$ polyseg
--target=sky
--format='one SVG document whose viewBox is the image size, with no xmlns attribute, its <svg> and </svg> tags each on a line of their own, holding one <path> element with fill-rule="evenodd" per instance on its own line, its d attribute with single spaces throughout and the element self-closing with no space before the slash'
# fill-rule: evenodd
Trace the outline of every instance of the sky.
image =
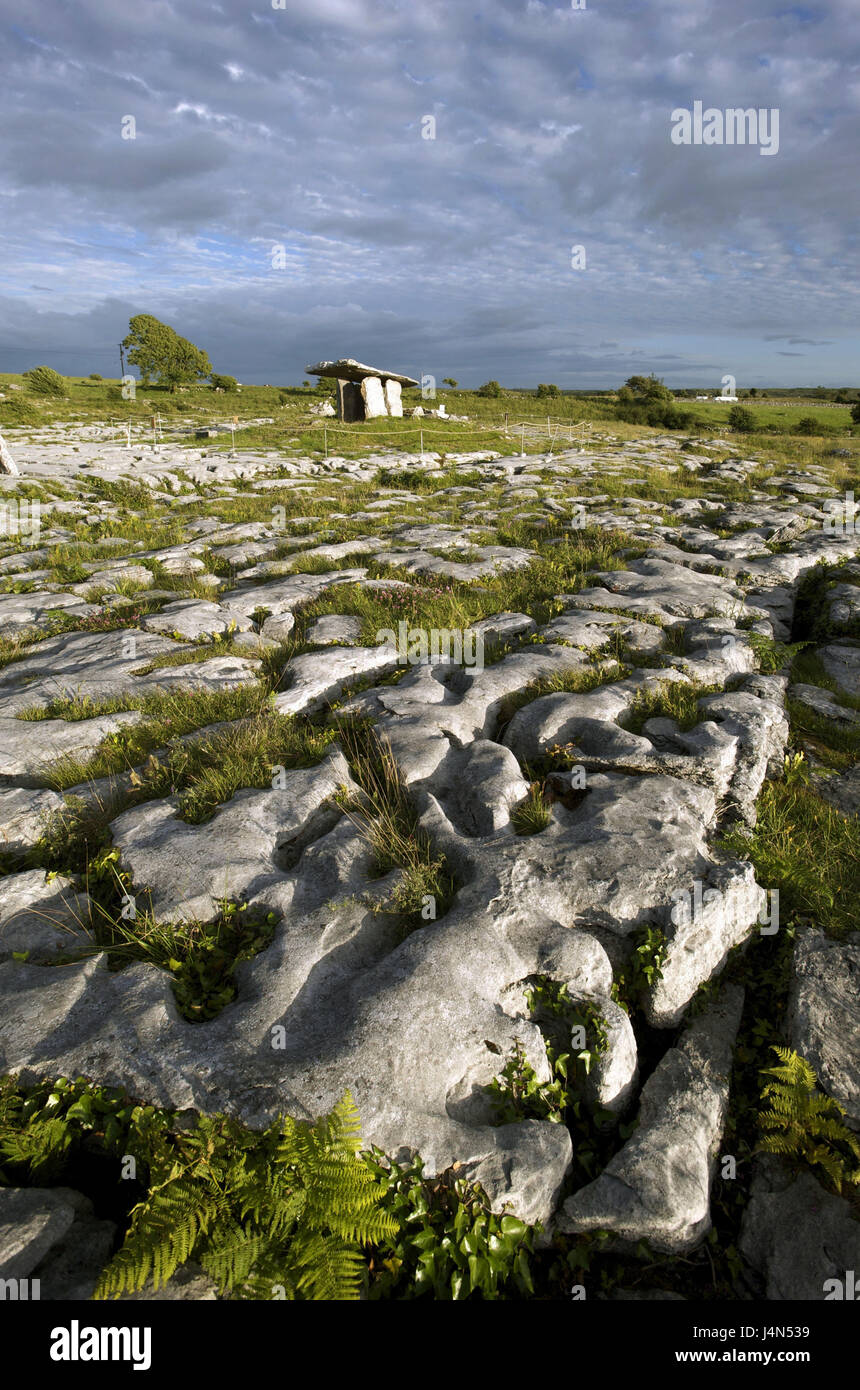
<svg viewBox="0 0 860 1390">
<path fill-rule="evenodd" d="M 46 363 L 67 374 L 119 375 L 118 345 L 133 314 L 150 312 L 207 351 L 215 368 L 247 382 L 297 384 L 311 362 L 345 356 L 418 377 L 583 389 L 617 386 L 631 374 L 654 371 L 670 385 L 717 390 L 728 373 L 743 387 L 860 384 L 860 180 L 860 0 L 310 0 L 0 0 L 0 372 Z M 705 112 L 740 108 L 768 114 L 757 143 L 676 143 L 680 117 L 700 101 Z"/>
</svg>

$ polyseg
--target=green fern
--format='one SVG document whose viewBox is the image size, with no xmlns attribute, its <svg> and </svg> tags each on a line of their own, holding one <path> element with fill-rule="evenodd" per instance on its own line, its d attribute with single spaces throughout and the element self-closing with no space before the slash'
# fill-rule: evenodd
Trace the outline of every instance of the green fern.
<svg viewBox="0 0 860 1390">
<path fill-rule="evenodd" d="M 762 1087 L 761 1098 L 769 1107 L 760 1111 L 758 1117 L 761 1130 L 766 1131 L 759 1144 L 759 1150 L 801 1160 L 823 1169 L 837 1192 L 841 1192 L 844 1183 L 860 1184 L 860 1140 L 843 1123 L 844 1110 L 835 1100 L 819 1091 L 815 1072 L 806 1060 L 788 1048 L 773 1046 L 781 1065 L 762 1069 L 763 1075 L 775 1078 Z"/>
<path fill-rule="evenodd" d="M 285 1118 L 256 1136 L 227 1117 L 201 1118 L 194 1133 L 179 1136 L 176 1148 L 153 1163 L 148 1197 L 134 1208 L 125 1242 L 102 1275 L 94 1297 L 105 1298 L 141 1289 L 149 1277 L 157 1290 L 188 1260 L 197 1260 L 222 1291 L 240 1298 L 356 1299 L 365 1267 L 360 1246 L 393 1236 L 397 1223 L 379 1208 L 383 1189 L 360 1155 L 359 1121 L 348 1092 L 329 1115 L 312 1124 Z"/>
</svg>

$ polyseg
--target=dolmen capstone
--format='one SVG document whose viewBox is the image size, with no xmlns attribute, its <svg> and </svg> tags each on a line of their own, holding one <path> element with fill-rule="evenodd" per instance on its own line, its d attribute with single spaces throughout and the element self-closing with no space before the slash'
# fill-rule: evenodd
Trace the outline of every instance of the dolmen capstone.
<svg viewBox="0 0 860 1390">
<path fill-rule="evenodd" d="M 420 382 L 407 376 L 374 368 L 358 362 L 354 359 L 339 359 L 335 361 L 324 361 L 305 369 L 309 375 L 335 378 L 337 382 L 337 416 L 343 422 L 352 422 L 383 416 L 403 417 L 401 390 L 403 386 L 418 386 Z"/>
</svg>

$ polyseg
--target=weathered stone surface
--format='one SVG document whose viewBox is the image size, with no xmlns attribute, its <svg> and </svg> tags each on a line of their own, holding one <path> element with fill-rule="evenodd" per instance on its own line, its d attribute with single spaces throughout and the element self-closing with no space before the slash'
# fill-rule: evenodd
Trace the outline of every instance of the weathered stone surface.
<svg viewBox="0 0 860 1390">
<path fill-rule="evenodd" d="M 831 623 L 837 626 L 845 626 L 860 620 L 860 587 L 856 584 L 839 584 L 834 586 L 830 592 L 830 599 L 829 616 Z"/>
<path fill-rule="evenodd" d="M 64 1188 L 45 1189 L 33 1188 L 0 1188 L 0 1278 L 30 1278 L 48 1253 L 70 1229 L 76 1217 L 80 1195 Z"/>
<path fill-rule="evenodd" d="M 225 633 L 231 625 L 237 627 L 250 625 L 246 620 L 236 619 L 235 615 L 223 613 L 218 604 L 202 600 L 188 599 L 165 605 L 158 614 L 143 619 L 143 624 L 148 630 L 169 634 L 176 633 L 183 639 L 195 639 Z"/>
<path fill-rule="evenodd" d="M 361 621 L 355 617 L 343 615 L 327 615 L 315 620 L 308 630 L 307 640 L 311 645 L 326 646 L 333 645 L 356 646 L 361 642 Z"/>
<path fill-rule="evenodd" d="M 401 392 L 401 385 L 399 381 L 389 378 L 384 381 L 384 394 L 387 413 L 393 417 L 403 417 L 403 410 Z"/>
<path fill-rule="evenodd" d="M 45 783 L 51 762 L 62 757 L 85 759 L 93 755 L 106 736 L 128 725 L 139 722 L 140 711 L 130 711 L 78 721 L 48 720 L 29 721 L 0 717 L 0 780 L 17 782 L 20 787 L 39 787 Z"/>
<path fill-rule="evenodd" d="M 33 963 L 76 954 L 94 946 L 89 932 L 91 912 L 88 894 L 78 892 L 75 883 L 67 877 L 59 876 L 50 881 L 41 869 L 0 878 L 0 960 L 17 952 Z"/>
<path fill-rule="evenodd" d="M 669 955 L 643 1002 L 651 1025 L 678 1028 L 700 983 L 719 976 L 730 948 L 758 929 L 763 893 L 748 865 L 724 858 L 718 836 L 736 819 L 752 825 L 763 778 L 783 772 L 786 676 L 759 676 L 751 632 L 791 641 L 797 585 L 817 564 L 843 562 L 821 601 L 850 620 L 857 537 L 824 534 L 828 471 L 811 467 L 768 481 L 761 459 L 743 459 L 725 442 L 700 441 L 694 454 L 674 436 L 620 442 L 601 425 L 598 450 L 555 442 L 551 456 L 371 452 L 358 459 L 241 450 L 235 457 L 139 443 L 130 451 L 83 425 L 74 457 L 60 434 L 23 449 L 27 472 L 64 482 L 64 495 L 44 504 L 41 549 L 7 546 L 0 571 L 25 592 L 0 595 L 0 630 L 27 642 L 0 671 L 0 814 L 9 824 L 2 892 L 21 905 L 5 943 L 29 958 L 0 963 L 0 1070 L 91 1076 L 161 1104 L 229 1111 L 260 1125 L 280 1111 L 318 1116 L 350 1088 L 367 1138 L 394 1154 L 420 1150 L 429 1173 L 451 1165 L 485 1183 L 497 1210 L 507 1202 L 528 1219 L 551 1219 L 572 1152 L 566 1129 L 534 1121 L 495 1128 L 486 1089 L 518 1040 L 541 1082 L 551 1079 L 545 1047 L 524 1000 L 534 975 L 549 974 L 604 1015 L 610 1046 L 596 1058 L 587 1082 L 593 1104 L 630 1114 L 640 1098 L 635 1025 L 611 999 L 613 976 L 627 968 L 638 928 L 663 926 Z M 58 969 L 37 963 L 40 896 L 59 889 L 16 861 L 60 799 L 46 789 L 47 761 L 66 751 L 85 757 L 138 713 L 81 721 L 19 721 L 21 710 L 67 696 L 108 698 L 229 688 L 265 679 L 279 711 L 321 718 L 355 686 L 343 712 L 367 717 L 391 748 L 434 856 L 445 856 L 456 887 L 448 913 L 408 924 L 390 909 L 402 869 L 378 876 L 365 823 L 332 796 L 350 774 L 336 748 L 317 767 L 273 772 L 273 786 L 244 788 L 200 825 L 180 821 L 176 796 L 127 805 L 143 774 L 131 768 L 72 790 L 92 810 L 114 807 L 111 833 L 140 903 L 151 893 L 161 920 L 214 915 L 225 893 L 279 918 L 271 946 L 237 968 L 238 997 L 213 1021 L 192 1025 L 177 1013 L 170 975 L 144 963 L 113 972 L 95 956 Z M 642 1123 L 616 1158 L 631 1185 L 607 1173 L 576 1195 L 600 1225 L 608 1208 L 617 1240 L 643 1232 L 669 1249 L 687 1248 L 706 1227 L 709 1158 L 724 1099 L 722 1063 L 732 1029 L 710 1019 L 685 1031 L 641 1089 Z M 185 538 L 155 550 L 110 533 L 84 560 L 85 584 L 62 585 L 48 561 L 58 544 L 76 550 L 79 522 L 109 532 L 116 504 L 87 485 L 92 474 L 109 481 L 132 475 Z M 851 962 L 829 957 L 824 976 L 798 965 L 795 986 L 809 1042 L 847 1095 L 855 1084 L 826 1037 L 851 1038 Z M 365 595 L 377 600 L 384 625 L 471 622 L 486 660 L 458 660 L 455 648 L 415 667 L 383 645 L 365 647 Z M 630 551 L 579 591 L 562 537 L 582 525 L 629 536 Z M 627 728 L 641 698 L 670 684 L 712 687 L 690 729 L 661 713 Z M 638 495 L 654 467 L 699 476 L 702 496 L 673 502 Z M 814 780 L 842 808 L 857 809 L 851 773 L 824 780 L 810 750 Z M 259 660 L 299 628 L 310 649 L 272 669 Z M 549 823 L 525 836 L 514 810 L 541 791 Z M 843 683 L 857 649 L 848 636 L 829 641 L 832 680 Z M 499 574 L 517 572 L 515 612 L 492 612 Z M 198 663 L 192 644 L 233 631 L 230 653 Z M 91 629 L 42 640 L 52 607 Z M 339 384 L 361 403 L 360 379 L 388 376 L 353 363 Z M 857 714 L 811 686 L 818 707 L 853 727 Z M 177 751 L 229 726 L 214 723 L 175 742 Z M 561 558 L 557 595 L 545 587 L 554 545 Z M 211 1297 L 195 1277 L 167 1297 Z M 224 521 L 231 500 L 259 521 Z M 473 470 L 467 482 L 451 487 L 448 464 Z M 161 566 L 178 588 L 157 588 L 152 566 Z M 96 582 L 109 590 L 99 605 L 83 601 Z M 131 599 L 116 591 L 130 580 L 147 586 Z M 300 563 L 354 567 L 293 573 Z M 183 665 L 146 667 L 180 651 Z M 390 411 L 398 393 L 387 386 L 379 408 Z M 322 616 L 300 610 L 326 595 Z M 422 485 L 399 486 L 403 468 Z"/>
<path fill-rule="evenodd" d="M 156 658 L 177 651 L 177 644 L 162 636 L 130 629 L 103 633 L 76 633 L 46 639 L 35 646 L 30 654 L 0 670 L 0 707 L 4 718 L 30 706 L 45 705 L 62 698 L 85 697 L 95 700 L 142 687 L 134 678 L 135 672 Z"/>
<path fill-rule="evenodd" d="M 834 696 L 828 691 L 818 686 L 805 683 L 795 683 L 789 687 L 788 697 L 806 706 L 824 718 L 852 726 L 860 723 L 860 712 L 849 707 L 838 704 Z"/>
<path fill-rule="evenodd" d="M 286 780 L 289 790 L 278 787 L 267 791 L 241 790 L 204 825 L 190 825 L 178 820 L 175 801 L 150 801 L 125 813 L 112 823 L 113 840 L 136 884 L 149 890 L 156 916 L 166 920 L 189 919 L 212 920 L 222 899 L 254 899 L 283 881 L 289 851 L 300 846 L 306 837 L 316 838 L 338 820 L 341 812 L 326 805 L 339 786 L 352 785 L 348 767 L 340 751 L 330 751 L 317 767 L 291 772 Z"/>
<path fill-rule="evenodd" d="M 699 986 L 722 968 L 730 951 L 759 928 L 758 919 L 766 904 L 766 893 L 756 882 L 751 864 L 732 861 L 711 867 L 707 879 L 698 879 L 674 889 L 675 899 L 666 915 L 667 953 L 659 981 L 648 990 L 645 1000 L 646 1016 L 655 1027 L 676 1026 Z"/>
<path fill-rule="evenodd" d="M 627 1244 L 644 1240 L 656 1250 L 674 1253 L 696 1248 L 710 1227 L 709 1193 L 726 1111 L 732 1048 L 740 1020 L 743 993 L 733 986 L 702 1016 L 690 1023 L 676 1046 L 667 1052 L 641 1091 L 638 1128 L 597 1179 L 566 1200 L 558 1220 L 559 1230 L 576 1232 L 605 1229 Z"/>
<path fill-rule="evenodd" d="M 321 574 L 303 574 L 287 575 L 264 584 L 248 585 L 242 588 L 227 591 L 220 597 L 220 607 L 231 616 L 250 617 L 258 608 L 267 609 L 271 615 L 280 615 L 293 610 L 299 603 L 317 598 L 329 588 L 339 584 L 352 583 L 364 577 L 367 572 L 363 569 L 352 569 Z"/>
<path fill-rule="evenodd" d="M 75 1219 L 65 1234 L 56 1241 L 35 1272 L 40 1282 L 40 1297 L 42 1301 L 79 1301 L 91 1299 L 102 1272 L 111 1257 L 116 1244 L 117 1228 L 113 1221 L 95 1217 L 91 1201 L 82 1194 L 66 1189 L 49 1189 L 44 1193 L 61 1190 L 75 1209 Z"/>
<path fill-rule="evenodd" d="M 744 593 L 728 580 L 713 575 L 697 573 L 686 566 L 673 564 L 655 557 L 631 561 L 628 570 L 597 575 L 611 599 L 599 606 L 636 608 L 660 616 L 667 614 L 675 617 L 702 618 L 714 615 L 738 616 L 744 610 Z M 601 591 L 584 590 L 578 599 L 597 598 Z"/>
<path fill-rule="evenodd" d="M 0 434 L 0 472 L 15 476 L 19 475 L 19 470 L 12 455 L 11 451 Z"/>
<path fill-rule="evenodd" d="M 860 1130 L 860 932 L 853 932 L 843 941 L 832 940 L 822 932 L 809 929 L 798 935 L 794 948 L 792 980 L 789 999 L 788 1029 L 792 1047 L 811 1064 L 823 1089 L 842 1105 L 852 1126 Z"/>
<path fill-rule="evenodd" d="M 818 655 L 827 673 L 835 682 L 841 692 L 856 697 L 860 696 L 860 642 L 855 646 L 843 643 L 826 645 L 818 649 Z"/>
<path fill-rule="evenodd" d="M 338 698 L 345 686 L 355 682 L 359 678 L 383 676 L 394 672 L 401 663 L 396 648 L 383 643 L 373 647 L 334 647 L 322 652 L 304 653 L 290 659 L 285 669 L 285 677 L 289 682 L 289 688 L 275 697 L 274 708 L 282 714 L 312 713 Z"/>
<path fill-rule="evenodd" d="M 121 1302 L 154 1301 L 214 1301 L 218 1298 L 217 1286 L 214 1282 L 196 1262 L 190 1261 L 178 1269 L 172 1278 L 156 1290 L 149 1280 L 139 1292 L 121 1294 L 117 1301 Z"/>
<path fill-rule="evenodd" d="M 519 548 L 500 546 L 481 546 L 473 548 L 475 559 L 466 562 L 454 561 L 420 550 L 379 552 L 374 557 L 377 563 L 402 567 L 414 575 L 442 576 L 463 582 L 489 578 L 498 573 L 527 568 L 532 562 L 532 553 Z"/>
<path fill-rule="evenodd" d="M 814 781 L 816 792 L 846 816 L 855 816 L 860 814 L 860 763 L 840 775 L 821 776 Z"/>
<path fill-rule="evenodd" d="M 385 371 L 362 364 L 350 358 L 333 361 L 322 361 L 305 369 L 308 374 L 326 377 L 333 377 L 349 381 L 361 382 L 368 377 L 382 378 L 396 382 L 404 386 L 419 386 L 419 381 L 404 375 Z"/>
<path fill-rule="evenodd" d="M 368 376 L 362 379 L 360 387 L 365 411 L 365 418 L 370 419 L 387 415 L 387 409 L 385 396 L 380 379 L 375 376 Z"/>
<path fill-rule="evenodd" d="M 614 1113 L 623 1113 L 629 1106 L 634 1096 L 639 1076 L 638 1052 L 635 1034 L 627 1012 L 611 1000 L 601 1000 L 599 1010 L 606 1030 L 606 1047 L 595 1057 L 586 1082 L 586 1091 L 594 1105 Z"/>
<path fill-rule="evenodd" d="M 854 1291 L 846 1294 L 846 1272 L 850 1270 L 855 1277 L 860 1271 L 860 1224 L 853 1217 L 849 1203 L 824 1189 L 810 1171 L 795 1176 L 775 1158 L 759 1159 L 744 1214 L 739 1244 L 740 1252 L 762 1278 L 764 1295 L 770 1301 L 825 1301 L 834 1291 L 826 1287 L 828 1280 L 840 1281 L 844 1297 L 856 1297 Z"/>
<path fill-rule="evenodd" d="M 46 818 L 63 806 L 63 796 L 46 789 L 40 790 L 16 787 L 11 789 L 0 791 L 0 850 L 13 854 L 21 854 L 35 844 L 42 834 Z"/>
</svg>

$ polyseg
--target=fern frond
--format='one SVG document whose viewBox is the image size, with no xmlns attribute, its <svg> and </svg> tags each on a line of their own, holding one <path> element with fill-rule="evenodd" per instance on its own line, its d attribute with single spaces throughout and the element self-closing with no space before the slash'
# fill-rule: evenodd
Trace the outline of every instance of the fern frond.
<svg viewBox="0 0 860 1390">
<path fill-rule="evenodd" d="M 358 1251 L 333 1236 L 311 1233 L 298 1237 L 291 1249 L 291 1262 L 298 1275 L 297 1288 L 305 1298 L 315 1301 L 346 1301 L 358 1299 L 364 1263 Z"/>
</svg>

